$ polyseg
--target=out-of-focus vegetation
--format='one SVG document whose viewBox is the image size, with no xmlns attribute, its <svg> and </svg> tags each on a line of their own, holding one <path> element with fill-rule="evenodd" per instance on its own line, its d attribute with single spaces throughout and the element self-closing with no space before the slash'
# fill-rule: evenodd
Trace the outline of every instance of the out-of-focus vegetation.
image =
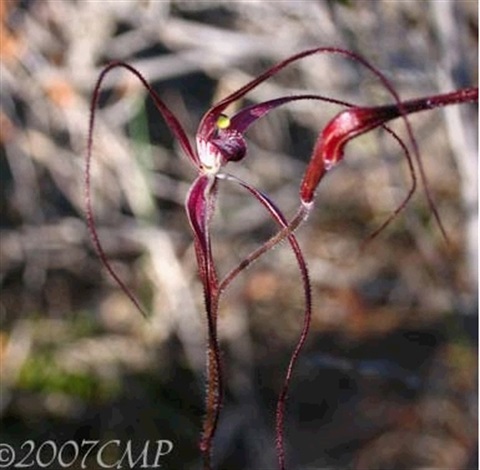
<svg viewBox="0 0 480 470">
<path fill-rule="evenodd" d="M 83 217 L 83 171 L 90 96 L 101 66 L 113 58 L 128 61 L 145 75 L 193 137 L 198 121 L 211 104 L 277 61 L 305 48 L 331 44 L 352 49 L 367 58 L 391 79 L 404 99 L 476 84 L 478 77 L 478 2 L 469 1 L 302 1 L 262 2 L 129 0 L 116 2 L 39 0 L 0 2 L 1 21 L 0 198 L 1 440 L 18 447 L 26 440 L 135 439 L 171 439 L 175 449 L 165 460 L 165 468 L 199 468 L 198 441 L 203 409 L 205 323 L 191 237 L 182 204 L 194 173 L 140 85 L 124 72 L 112 73 L 103 92 L 94 143 L 93 192 L 100 238 L 116 270 L 152 314 L 146 322 L 104 271 L 89 241 Z M 348 147 L 345 162 L 327 177 L 317 193 L 317 210 L 298 234 L 309 263 L 314 291 L 314 322 L 307 349 L 295 374 L 287 420 L 287 453 L 292 469 L 476 468 L 477 418 L 477 110 L 469 105 L 411 116 L 431 191 L 450 240 L 443 240 L 420 187 L 404 213 L 362 250 L 363 242 L 403 199 L 410 185 L 407 164 L 394 140 L 379 131 L 360 138 Z M 266 256 L 234 283 L 222 306 L 220 331 L 227 373 L 226 396 L 215 452 L 218 469 L 275 469 L 273 428 L 275 402 L 302 319 L 302 292 L 293 257 L 285 245 Z M 332 104 L 304 103 L 280 109 L 249 129 L 249 157 L 229 170 L 263 189 L 290 215 L 298 202 L 298 185 L 318 131 L 338 111 Z M 378 82 L 355 63 L 321 55 L 305 60 L 253 91 L 242 104 L 299 92 L 313 92 L 356 103 L 375 104 L 390 101 Z M 244 194 L 224 184 L 214 225 L 214 250 L 224 273 L 276 229 L 261 207 Z M 394 129 L 406 135 L 400 122 Z"/>
</svg>

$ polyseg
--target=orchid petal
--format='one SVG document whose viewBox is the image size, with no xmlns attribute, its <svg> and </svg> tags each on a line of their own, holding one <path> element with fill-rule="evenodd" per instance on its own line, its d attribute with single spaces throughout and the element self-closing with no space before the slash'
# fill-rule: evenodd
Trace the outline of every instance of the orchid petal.
<svg viewBox="0 0 480 470">
<path fill-rule="evenodd" d="M 217 120 L 217 129 L 209 138 L 208 145 L 216 150 L 215 155 L 221 155 L 220 163 L 216 164 L 216 158 L 211 158 L 207 151 L 208 147 L 205 143 L 200 145 L 200 158 L 204 158 L 207 167 L 213 168 L 224 164 L 230 162 L 240 161 L 246 155 L 247 149 L 247 145 L 243 135 L 249 126 L 272 110 L 282 105 L 293 101 L 306 100 L 319 100 L 345 106 L 354 106 L 346 102 L 317 95 L 299 95 L 279 98 L 252 105 L 241 110 L 230 119 L 222 114 Z M 202 157 L 206 154 L 209 158 Z M 199 142 L 202 142 L 202 138 L 199 138 Z"/>
<path fill-rule="evenodd" d="M 193 183 L 187 196 L 186 205 L 187 215 L 194 234 L 194 240 L 199 272 L 204 288 L 205 299 L 207 312 L 215 312 L 216 310 L 212 303 L 216 297 L 218 284 L 210 242 L 209 223 L 214 211 L 217 190 L 216 179 L 209 175 L 201 175 Z M 212 324 L 212 334 L 214 328 Z"/>
<path fill-rule="evenodd" d="M 207 414 L 204 424 L 200 448 L 204 456 L 205 468 L 210 468 L 212 444 L 219 417 L 223 394 L 223 383 L 220 351 L 217 334 L 217 317 L 219 296 L 218 283 L 211 247 L 209 231 L 209 224 L 214 211 L 217 188 L 217 179 L 213 176 L 205 174 L 198 177 L 194 182 L 188 194 L 186 204 L 187 213 L 194 235 L 195 247 L 200 278 L 203 284 L 205 305 L 207 315 L 208 335 L 208 362 L 207 369 L 208 377 L 207 384 L 206 406 Z"/>
<path fill-rule="evenodd" d="M 373 129 L 384 125 L 391 120 L 400 117 L 404 118 L 419 168 L 421 178 L 430 207 L 443 236 L 448 239 L 447 235 L 434 204 L 426 183 L 426 178 L 416 142 L 413 136 L 409 122 L 406 117 L 409 114 L 453 104 L 478 100 L 478 89 L 474 87 L 450 93 L 400 102 L 392 104 L 374 107 L 356 107 L 340 112 L 324 127 L 315 144 L 311 159 L 303 179 L 300 192 L 302 201 L 309 202 L 313 200 L 315 190 L 325 173 L 342 159 L 345 145 L 354 138 Z M 407 158 L 410 162 L 410 155 L 406 151 Z M 395 134 L 389 132 L 396 138 Z"/>
<path fill-rule="evenodd" d="M 215 130 L 217 119 L 227 106 L 236 101 L 244 96 L 250 91 L 291 64 L 309 56 L 319 53 L 326 53 L 343 55 L 361 64 L 379 78 L 383 84 L 395 98 L 398 102 L 400 101 L 396 92 L 384 75 L 360 56 L 348 50 L 334 47 L 321 47 L 307 50 L 296 54 L 276 64 L 246 84 L 242 87 L 226 97 L 211 108 L 204 116 L 198 128 L 198 135 L 204 139 L 207 140 Z"/>
<path fill-rule="evenodd" d="M 98 79 L 93 93 L 93 97 L 91 105 L 89 143 L 91 147 L 93 123 L 94 119 L 94 111 L 97 105 L 101 86 L 105 77 L 112 69 L 121 67 L 126 69 L 137 77 L 150 95 L 156 107 L 160 112 L 173 135 L 177 138 L 183 150 L 192 163 L 198 168 L 200 164 L 197 154 L 194 151 L 186 134 L 183 128 L 175 116 L 161 99 L 158 94 L 141 74 L 133 67 L 127 63 L 119 61 L 115 61 L 108 64 L 101 72 Z"/>
<path fill-rule="evenodd" d="M 301 275 L 305 300 L 304 319 L 302 329 L 300 333 L 299 338 L 290 358 L 282 388 L 277 402 L 276 415 L 276 447 L 278 460 L 280 469 L 285 470 L 284 429 L 285 415 L 288 392 L 291 382 L 294 368 L 306 341 L 311 324 L 312 310 L 312 299 L 310 277 L 305 259 L 296 237 L 292 232 L 288 232 L 287 238 L 297 262 Z M 288 229 L 288 223 L 285 217 L 281 211 L 270 198 L 260 191 L 247 183 L 232 175 L 222 173 L 219 177 L 233 182 L 241 186 L 251 193 L 267 210 L 275 221 L 284 229 Z M 239 272 L 241 272 L 247 266 L 240 264 L 238 269 L 232 270 L 233 275 L 227 275 L 220 285 L 223 291 Z M 268 247 L 269 241 L 264 245 Z"/>
<path fill-rule="evenodd" d="M 215 192 L 215 179 L 207 175 L 201 175 L 193 183 L 187 196 L 186 205 L 188 218 L 195 235 L 195 239 L 199 244 L 201 248 L 203 256 L 207 254 L 210 241 L 209 239 L 208 224 L 214 209 Z"/>
<path fill-rule="evenodd" d="M 297 95 L 279 98 L 252 105 L 244 108 L 230 118 L 230 127 L 240 132 L 245 132 L 251 124 L 252 124 L 258 119 L 266 115 L 270 111 L 280 106 L 294 101 L 307 100 L 318 100 L 334 104 L 351 107 L 355 105 L 347 102 L 326 97 L 319 95 L 306 94 L 304 95 Z"/>
<path fill-rule="evenodd" d="M 198 158 L 192 148 L 184 131 L 177 119 L 169 109 L 163 102 L 141 74 L 134 68 L 127 63 L 119 62 L 112 62 L 103 69 L 98 78 L 94 89 L 90 106 L 90 113 L 84 174 L 86 214 L 87 226 L 95 248 L 99 257 L 111 276 L 125 293 L 140 312 L 145 316 L 148 316 L 139 302 L 116 273 L 109 261 L 107 256 L 102 247 L 97 231 L 93 212 L 91 190 L 91 167 L 93 144 L 93 140 L 95 121 L 95 111 L 99 100 L 101 87 L 106 75 L 115 68 L 122 67 L 134 74 L 142 83 L 149 93 L 153 100 L 157 108 L 161 113 L 170 129 L 182 146 L 185 152 L 195 166 L 199 167 Z"/>
</svg>

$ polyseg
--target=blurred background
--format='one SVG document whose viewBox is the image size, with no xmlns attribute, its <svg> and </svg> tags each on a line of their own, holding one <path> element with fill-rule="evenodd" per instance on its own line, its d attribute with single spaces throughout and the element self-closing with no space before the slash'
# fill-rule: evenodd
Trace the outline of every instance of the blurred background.
<svg viewBox="0 0 480 470">
<path fill-rule="evenodd" d="M 192 139 L 201 116 L 210 106 L 276 62 L 300 50 L 317 46 L 343 46 L 365 57 L 387 76 L 404 100 L 478 84 L 478 3 L 474 1 L 178 1 L 130 0 L 116 1 L 4 0 L 0 2 L 1 103 L 0 116 L 0 270 L 1 438 L 18 449 L 26 441 L 130 440 L 141 449 L 146 440 L 170 439 L 175 449 L 161 461 L 165 468 L 200 469 L 198 445 L 203 414 L 206 327 L 191 235 L 182 204 L 195 173 L 137 79 L 120 70 L 107 76 L 96 115 L 92 188 L 99 235 L 114 269 L 151 314 L 147 322 L 112 280 L 96 256 L 85 226 L 83 179 L 90 97 L 102 65 L 116 58 L 136 66 L 174 112 Z M 298 233 L 312 275 L 315 314 L 307 345 L 294 375 L 287 415 L 286 449 L 290 469 L 470 469 L 477 468 L 477 107 L 465 104 L 410 117 L 424 163 L 430 191 L 448 235 L 448 244 L 439 232 L 421 184 L 405 210 L 372 241 L 368 238 L 404 199 L 412 183 L 401 148 L 385 132 L 373 131 L 348 145 L 344 162 L 321 183 L 313 215 Z M 276 469 L 274 446 L 274 410 L 288 361 L 303 323 L 302 287 L 294 258 L 285 244 L 263 258 L 234 282 L 221 304 L 220 334 L 226 374 L 226 398 L 215 447 L 216 469 Z M 317 102 L 292 104 L 269 114 L 248 131 L 249 156 L 240 164 L 232 164 L 228 170 L 268 193 L 290 217 L 297 208 L 299 184 L 318 131 L 339 111 L 335 106 Z M 314 93 L 371 106 L 392 101 L 377 79 L 353 61 L 323 55 L 301 61 L 253 91 L 238 106 L 298 92 Z M 276 230 L 263 209 L 243 192 L 223 183 L 213 227 L 213 245 L 220 272 L 225 273 Z M 392 125 L 404 137 L 401 122 Z"/>
</svg>

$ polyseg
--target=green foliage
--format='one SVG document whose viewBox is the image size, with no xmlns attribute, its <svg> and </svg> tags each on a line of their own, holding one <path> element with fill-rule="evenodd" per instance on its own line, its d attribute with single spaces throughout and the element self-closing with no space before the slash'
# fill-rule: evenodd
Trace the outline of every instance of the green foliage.
<svg viewBox="0 0 480 470">
<path fill-rule="evenodd" d="M 117 388 L 114 384 L 100 380 L 100 379 L 92 374 L 81 372 L 70 372 L 63 370 L 49 355 L 43 354 L 30 357 L 25 363 L 20 373 L 18 384 L 19 388 L 46 393 L 62 393 L 85 400 L 95 400 L 108 398 L 116 394 Z"/>
</svg>

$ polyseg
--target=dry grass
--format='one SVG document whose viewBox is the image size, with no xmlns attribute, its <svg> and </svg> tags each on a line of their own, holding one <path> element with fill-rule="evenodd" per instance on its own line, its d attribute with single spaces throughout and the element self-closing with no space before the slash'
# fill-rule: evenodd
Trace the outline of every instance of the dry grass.
<svg viewBox="0 0 480 470">
<path fill-rule="evenodd" d="M 138 294 L 153 316 L 146 323 L 106 275 L 90 244 L 83 217 L 83 172 L 90 94 L 102 65 L 112 59 L 127 60 L 147 77 L 193 137 L 198 121 L 210 105 L 276 61 L 302 49 L 318 45 L 337 45 L 357 51 L 381 69 L 393 82 L 404 99 L 473 84 L 478 80 L 477 1 L 455 1 L 302 2 L 152 1 L 11 1 L 0 2 L 1 104 L 0 112 L 1 310 L 2 391 L 0 409 L 3 414 L 5 440 L 19 444 L 27 439 L 133 438 L 174 440 L 171 468 L 198 468 L 196 445 L 202 414 L 205 325 L 190 233 L 182 203 L 194 174 L 139 84 L 125 73 L 112 73 L 106 83 L 95 136 L 93 187 L 100 237 L 121 278 Z M 451 240 L 444 243 L 421 190 L 398 219 L 361 251 L 362 243 L 404 197 L 410 182 L 402 153 L 387 136 L 377 133 L 360 138 L 348 148 L 345 162 L 325 180 L 317 195 L 317 211 L 299 235 L 309 262 L 315 293 L 314 326 L 305 359 L 297 373 L 289 415 L 288 452 L 294 468 L 467 468 L 476 442 L 476 349 L 477 249 L 476 110 L 459 107 L 412 117 L 433 197 Z M 288 356 L 300 328 L 301 292 L 293 258 L 284 246 L 268 255 L 234 284 L 223 305 L 220 328 L 228 371 L 227 401 L 219 432 L 216 457 L 222 468 L 273 468 L 273 406 Z M 298 186 L 317 132 L 337 110 L 329 105 L 299 104 L 277 111 L 248 131 L 250 156 L 233 172 L 268 192 L 288 214 L 296 208 Z M 358 103 L 382 103 L 389 99 L 374 78 L 351 62 L 326 56 L 308 59 L 249 94 L 252 102 L 304 90 Z M 275 229 L 264 212 L 243 194 L 224 186 L 214 229 L 215 251 L 223 273 Z M 326 363 L 325 354 L 352 361 Z"/>
</svg>

